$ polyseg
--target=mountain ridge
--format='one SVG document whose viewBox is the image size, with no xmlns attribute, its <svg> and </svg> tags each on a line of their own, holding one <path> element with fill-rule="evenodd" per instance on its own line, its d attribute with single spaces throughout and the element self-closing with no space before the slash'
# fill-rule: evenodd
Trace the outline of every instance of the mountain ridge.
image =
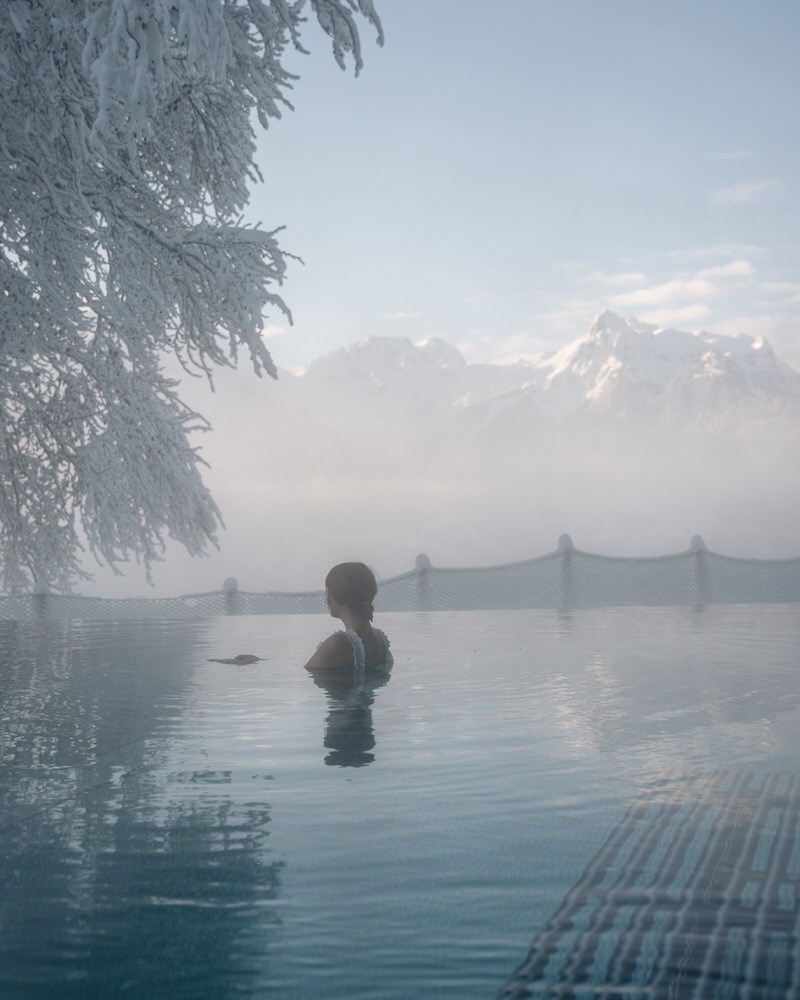
<svg viewBox="0 0 800 1000">
<path fill-rule="evenodd" d="M 402 571 L 423 551 L 438 565 L 492 565 L 551 550 L 558 536 L 568 531 L 583 549 L 620 554 L 675 552 L 697 533 L 717 552 L 780 558 L 800 550 L 797 504 L 800 496 L 798 376 L 755 339 L 658 333 L 632 319 L 601 315 L 582 337 L 537 360 L 509 365 L 469 364 L 449 345 L 418 346 L 407 338 L 368 340 L 274 384 L 232 372 L 211 416 L 215 431 L 202 442 L 228 528 L 226 545 L 238 548 L 237 565 L 218 574 L 263 579 L 266 566 L 294 566 L 291 581 L 280 575 L 282 589 L 309 589 L 336 560 L 369 559 L 386 573 Z"/>
<path fill-rule="evenodd" d="M 606 312 L 595 317 L 587 334 L 535 360 L 505 365 L 467 362 L 455 347 L 437 338 L 415 344 L 409 337 L 369 337 L 316 359 L 298 381 L 316 393 L 345 388 L 348 399 L 341 405 L 349 411 L 368 404 L 371 398 L 388 415 L 394 408 L 410 406 L 458 419 L 458 413 L 471 412 L 470 424 L 491 422 L 493 411 L 516 409 L 553 427 L 587 418 L 612 420 L 645 419 L 664 425 L 693 424 L 711 430 L 732 430 L 747 422 L 800 417 L 800 374 L 778 358 L 765 338 L 685 332 Z"/>
</svg>

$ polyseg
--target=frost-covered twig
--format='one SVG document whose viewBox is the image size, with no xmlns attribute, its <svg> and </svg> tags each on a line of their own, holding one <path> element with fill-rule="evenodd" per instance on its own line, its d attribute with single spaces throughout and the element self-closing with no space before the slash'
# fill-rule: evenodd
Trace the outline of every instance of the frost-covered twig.
<svg viewBox="0 0 800 1000">
<path fill-rule="evenodd" d="M 186 370 L 210 377 L 215 366 L 234 363 L 243 348 L 257 373 L 277 374 L 262 334 L 268 310 L 288 311 L 278 293 L 289 259 L 272 231 L 245 226 L 240 218 L 251 181 L 258 177 L 252 120 L 265 127 L 291 106 L 287 96 L 294 78 L 281 64 L 287 47 L 300 49 L 304 12 L 309 9 L 330 38 L 337 63 L 362 67 L 357 21 L 360 16 L 383 34 L 371 0 L 10 0 L 0 5 L 0 205 L 0 344 L 0 587 L 18 591 L 35 579 L 64 589 L 87 575 L 79 559 L 84 547 L 115 569 L 131 555 L 148 567 L 161 556 L 167 535 L 197 555 L 214 543 L 221 515 L 200 477 L 202 457 L 188 435 L 208 426 L 183 404 L 160 362 L 165 351 L 175 355 Z"/>
</svg>

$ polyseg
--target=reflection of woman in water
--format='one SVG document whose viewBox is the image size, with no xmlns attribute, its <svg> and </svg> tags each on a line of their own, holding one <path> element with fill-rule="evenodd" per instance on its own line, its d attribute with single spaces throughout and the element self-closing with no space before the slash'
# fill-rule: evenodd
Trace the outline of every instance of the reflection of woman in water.
<svg viewBox="0 0 800 1000">
<path fill-rule="evenodd" d="M 382 631 L 372 626 L 373 602 L 377 592 L 377 584 L 373 573 L 364 563 L 349 562 L 336 565 L 329 572 L 325 580 L 326 602 L 331 615 L 342 620 L 346 630 L 336 632 L 321 643 L 306 665 L 309 670 L 344 668 L 354 669 L 358 681 L 363 681 L 365 672 L 388 672 L 393 662 L 389 647 L 389 640 Z"/>
<path fill-rule="evenodd" d="M 382 631 L 372 626 L 373 601 L 377 592 L 377 585 L 372 571 L 363 563 L 344 563 L 336 566 L 329 572 L 325 582 L 327 605 L 332 616 L 342 620 L 346 630 L 336 632 L 321 643 L 306 665 L 313 675 L 315 683 L 326 691 L 330 710 L 326 723 L 324 745 L 331 751 L 325 759 L 326 764 L 340 766 L 363 766 L 375 760 L 371 751 L 375 744 L 372 723 L 372 707 L 375 689 L 387 682 L 393 662 L 388 639 Z"/>
<path fill-rule="evenodd" d="M 388 682 L 391 673 L 376 671 L 372 679 L 360 684 L 354 682 L 352 668 L 312 671 L 314 683 L 326 692 L 329 711 L 325 721 L 324 746 L 329 752 L 325 758 L 325 764 L 330 766 L 349 767 L 365 766 L 375 760 L 372 750 L 375 746 L 372 711 L 375 690 Z"/>
</svg>

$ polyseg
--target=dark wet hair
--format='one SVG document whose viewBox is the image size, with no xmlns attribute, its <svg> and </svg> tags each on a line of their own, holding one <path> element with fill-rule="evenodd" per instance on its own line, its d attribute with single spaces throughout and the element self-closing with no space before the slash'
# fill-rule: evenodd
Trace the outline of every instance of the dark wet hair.
<svg viewBox="0 0 800 1000">
<path fill-rule="evenodd" d="M 334 566 L 327 575 L 325 581 L 325 588 L 337 602 L 366 617 L 371 621 L 373 617 L 373 601 L 377 593 L 377 582 L 371 569 L 362 562 L 346 562 Z"/>
</svg>

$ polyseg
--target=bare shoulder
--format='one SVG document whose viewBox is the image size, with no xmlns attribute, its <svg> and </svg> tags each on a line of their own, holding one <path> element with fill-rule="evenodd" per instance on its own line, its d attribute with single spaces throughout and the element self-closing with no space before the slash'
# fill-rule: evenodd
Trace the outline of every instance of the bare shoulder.
<svg viewBox="0 0 800 1000">
<path fill-rule="evenodd" d="M 332 669 L 353 666 L 353 649 L 351 643 L 343 633 L 339 632 L 328 637 L 318 646 L 315 652 L 305 665 L 306 669 L 312 670 L 319 669 Z"/>
</svg>

